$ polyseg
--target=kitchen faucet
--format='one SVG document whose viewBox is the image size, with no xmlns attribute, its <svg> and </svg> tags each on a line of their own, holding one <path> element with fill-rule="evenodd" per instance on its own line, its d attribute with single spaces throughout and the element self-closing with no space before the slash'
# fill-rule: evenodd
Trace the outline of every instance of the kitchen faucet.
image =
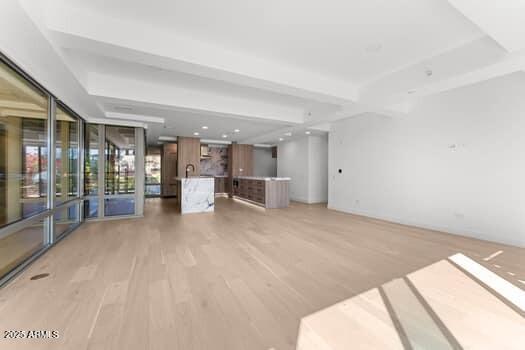
<svg viewBox="0 0 525 350">
<path fill-rule="evenodd" d="M 186 170 L 186 179 L 188 176 L 189 167 L 191 166 L 192 170 L 192 172 L 195 172 L 195 167 L 194 165 L 190 163 L 191 164 L 187 164 L 186 167 L 185 172 Z"/>
</svg>

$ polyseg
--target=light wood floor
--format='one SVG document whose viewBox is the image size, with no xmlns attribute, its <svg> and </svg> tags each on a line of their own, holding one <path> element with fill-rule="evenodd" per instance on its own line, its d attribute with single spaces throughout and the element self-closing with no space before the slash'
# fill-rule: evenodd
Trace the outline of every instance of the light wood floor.
<svg viewBox="0 0 525 350">
<path fill-rule="evenodd" d="M 38 339 L 12 340 L 0 339 L 0 349 L 232 349 L 295 349 L 301 318 L 438 262 L 456 253 L 463 253 L 520 288 L 525 285 L 525 250 L 518 248 L 379 221 L 328 210 L 324 206 L 293 203 L 289 209 L 265 210 L 224 198 L 217 198 L 215 214 L 176 215 L 174 201 L 147 199 L 145 218 L 139 219 L 86 223 L 52 249 L 0 291 L 0 330 L 58 330 L 61 338 L 48 340 Z M 42 272 L 51 273 L 49 277 L 34 281 L 28 278 Z"/>
</svg>

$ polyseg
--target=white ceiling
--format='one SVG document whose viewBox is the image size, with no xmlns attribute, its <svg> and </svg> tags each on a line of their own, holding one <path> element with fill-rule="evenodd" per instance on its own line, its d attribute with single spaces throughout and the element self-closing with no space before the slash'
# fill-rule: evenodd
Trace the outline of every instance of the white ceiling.
<svg viewBox="0 0 525 350">
<path fill-rule="evenodd" d="M 161 27 L 196 40 L 207 42 L 266 59 L 276 61 L 359 83 L 385 73 L 416 59 L 425 58 L 447 47 L 452 47 L 479 36 L 483 33 L 444 0 L 369 0 L 365 1 L 331 0 L 318 1 L 288 0 L 247 1 L 243 0 L 165 0 L 151 2 L 140 0 L 67 0 L 75 5 L 116 18 L 142 22 L 147 24 Z M 374 54 L 366 51 L 380 45 L 382 50 Z"/>
<path fill-rule="evenodd" d="M 239 141 L 257 136 L 261 133 L 267 133 L 281 129 L 291 125 L 280 121 L 258 120 L 251 118 L 241 118 L 202 112 L 196 113 L 195 111 L 189 110 L 167 108 L 164 106 L 139 104 L 131 101 L 127 101 L 105 98 L 96 99 L 103 109 L 112 113 L 128 115 L 146 116 L 164 119 L 164 123 L 150 123 L 147 132 L 147 137 L 151 144 L 155 144 L 160 136 L 167 136 L 171 137 L 182 136 L 194 136 L 193 132 L 199 132 L 199 137 L 207 139 L 230 141 Z M 202 129 L 205 125 L 209 129 Z M 234 132 L 237 128 L 240 132 Z M 222 135 L 228 135 L 224 139 Z"/>
<path fill-rule="evenodd" d="M 142 122 L 148 127 L 148 143 L 155 144 L 167 132 L 189 137 L 205 123 L 209 128 L 204 137 L 220 138 L 223 133 L 239 128 L 243 132 L 231 136 L 236 142 L 275 143 L 286 131 L 298 136 L 308 129 L 328 129 L 331 121 L 369 112 L 397 115 L 406 113 L 415 99 L 525 69 L 525 5 L 522 0 L 509 0 L 509 7 L 498 6 L 496 2 L 465 0 L 370 0 L 366 1 L 336 0 L 287 1 L 205 0 L 45 0 L 41 1 L 19 0 L 27 14 L 77 82 L 73 108 L 89 112 L 88 119 Z M 78 96 L 86 96 L 80 103 Z"/>
</svg>

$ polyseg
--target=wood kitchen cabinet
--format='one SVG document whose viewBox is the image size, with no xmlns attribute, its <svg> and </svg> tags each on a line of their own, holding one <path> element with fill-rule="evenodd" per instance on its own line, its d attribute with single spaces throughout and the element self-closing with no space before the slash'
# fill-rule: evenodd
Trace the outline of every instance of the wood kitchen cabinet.
<svg viewBox="0 0 525 350">
<path fill-rule="evenodd" d="M 162 182 L 161 185 L 161 193 L 163 197 L 176 196 L 177 194 L 177 183 L 176 179 L 177 175 L 177 143 L 168 143 L 163 145 L 161 156 L 162 156 L 161 175 Z"/>
<path fill-rule="evenodd" d="M 240 176 L 253 176 L 253 145 L 241 144 L 231 144 L 228 149 L 228 156 L 229 160 L 228 165 L 228 173 L 229 177 L 227 181 L 228 193 L 232 194 L 232 185 L 233 177 Z"/>
<path fill-rule="evenodd" d="M 284 208 L 289 206 L 289 180 L 268 180 L 257 178 L 250 179 L 237 177 L 233 179 L 233 196 L 241 198 L 253 202 L 266 208 Z"/>
<path fill-rule="evenodd" d="M 187 174 L 190 176 L 200 176 L 200 139 L 191 137 L 177 137 L 178 151 L 178 160 L 177 173 L 179 177 L 185 177 L 186 173 L 186 166 L 189 164 L 193 164 L 195 171 L 191 171 Z"/>
<path fill-rule="evenodd" d="M 229 182 L 227 177 L 215 177 L 215 193 L 218 194 L 225 193 L 229 193 Z"/>
<path fill-rule="evenodd" d="M 228 152 L 229 158 L 228 169 L 228 173 L 230 177 L 239 176 L 253 176 L 253 145 L 241 144 L 233 144 L 229 146 Z"/>
</svg>

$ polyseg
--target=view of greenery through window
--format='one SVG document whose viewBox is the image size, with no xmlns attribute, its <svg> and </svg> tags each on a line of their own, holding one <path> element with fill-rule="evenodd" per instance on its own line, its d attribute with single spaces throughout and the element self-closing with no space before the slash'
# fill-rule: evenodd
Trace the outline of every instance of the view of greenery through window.
<svg viewBox="0 0 525 350">
<path fill-rule="evenodd" d="M 146 195 L 151 196 L 156 196 L 160 195 L 161 189 L 161 159 L 160 150 L 154 149 L 150 149 L 145 159 L 145 170 L 146 182 L 145 191 Z"/>
<path fill-rule="evenodd" d="M 47 189 L 47 148 L 45 135 L 46 127 L 46 120 L 33 120 L 23 118 L 22 123 L 23 160 L 23 175 L 22 198 L 26 199 L 37 198 L 45 198 Z M 30 134 L 37 135 L 38 139 L 34 139 Z"/>
<path fill-rule="evenodd" d="M 98 217 L 98 185 L 99 141 L 99 126 L 95 124 L 86 124 L 85 131 L 85 146 L 84 155 L 85 159 L 84 170 L 84 194 L 86 198 L 84 202 L 84 211 L 87 218 Z"/>
<path fill-rule="evenodd" d="M 135 129 L 130 127 L 105 126 L 105 188 L 104 211 L 104 216 L 132 215 L 135 211 L 135 201 L 134 197 L 124 196 L 135 193 L 135 156 L 136 152 L 135 137 Z M 112 197 L 116 195 L 124 195 L 121 197 Z"/>
<path fill-rule="evenodd" d="M 106 141 L 106 194 L 119 194 L 134 193 L 135 187 L 135 151 L 132 149 L 121 149 L 110 142 Z"/>
</svg>

